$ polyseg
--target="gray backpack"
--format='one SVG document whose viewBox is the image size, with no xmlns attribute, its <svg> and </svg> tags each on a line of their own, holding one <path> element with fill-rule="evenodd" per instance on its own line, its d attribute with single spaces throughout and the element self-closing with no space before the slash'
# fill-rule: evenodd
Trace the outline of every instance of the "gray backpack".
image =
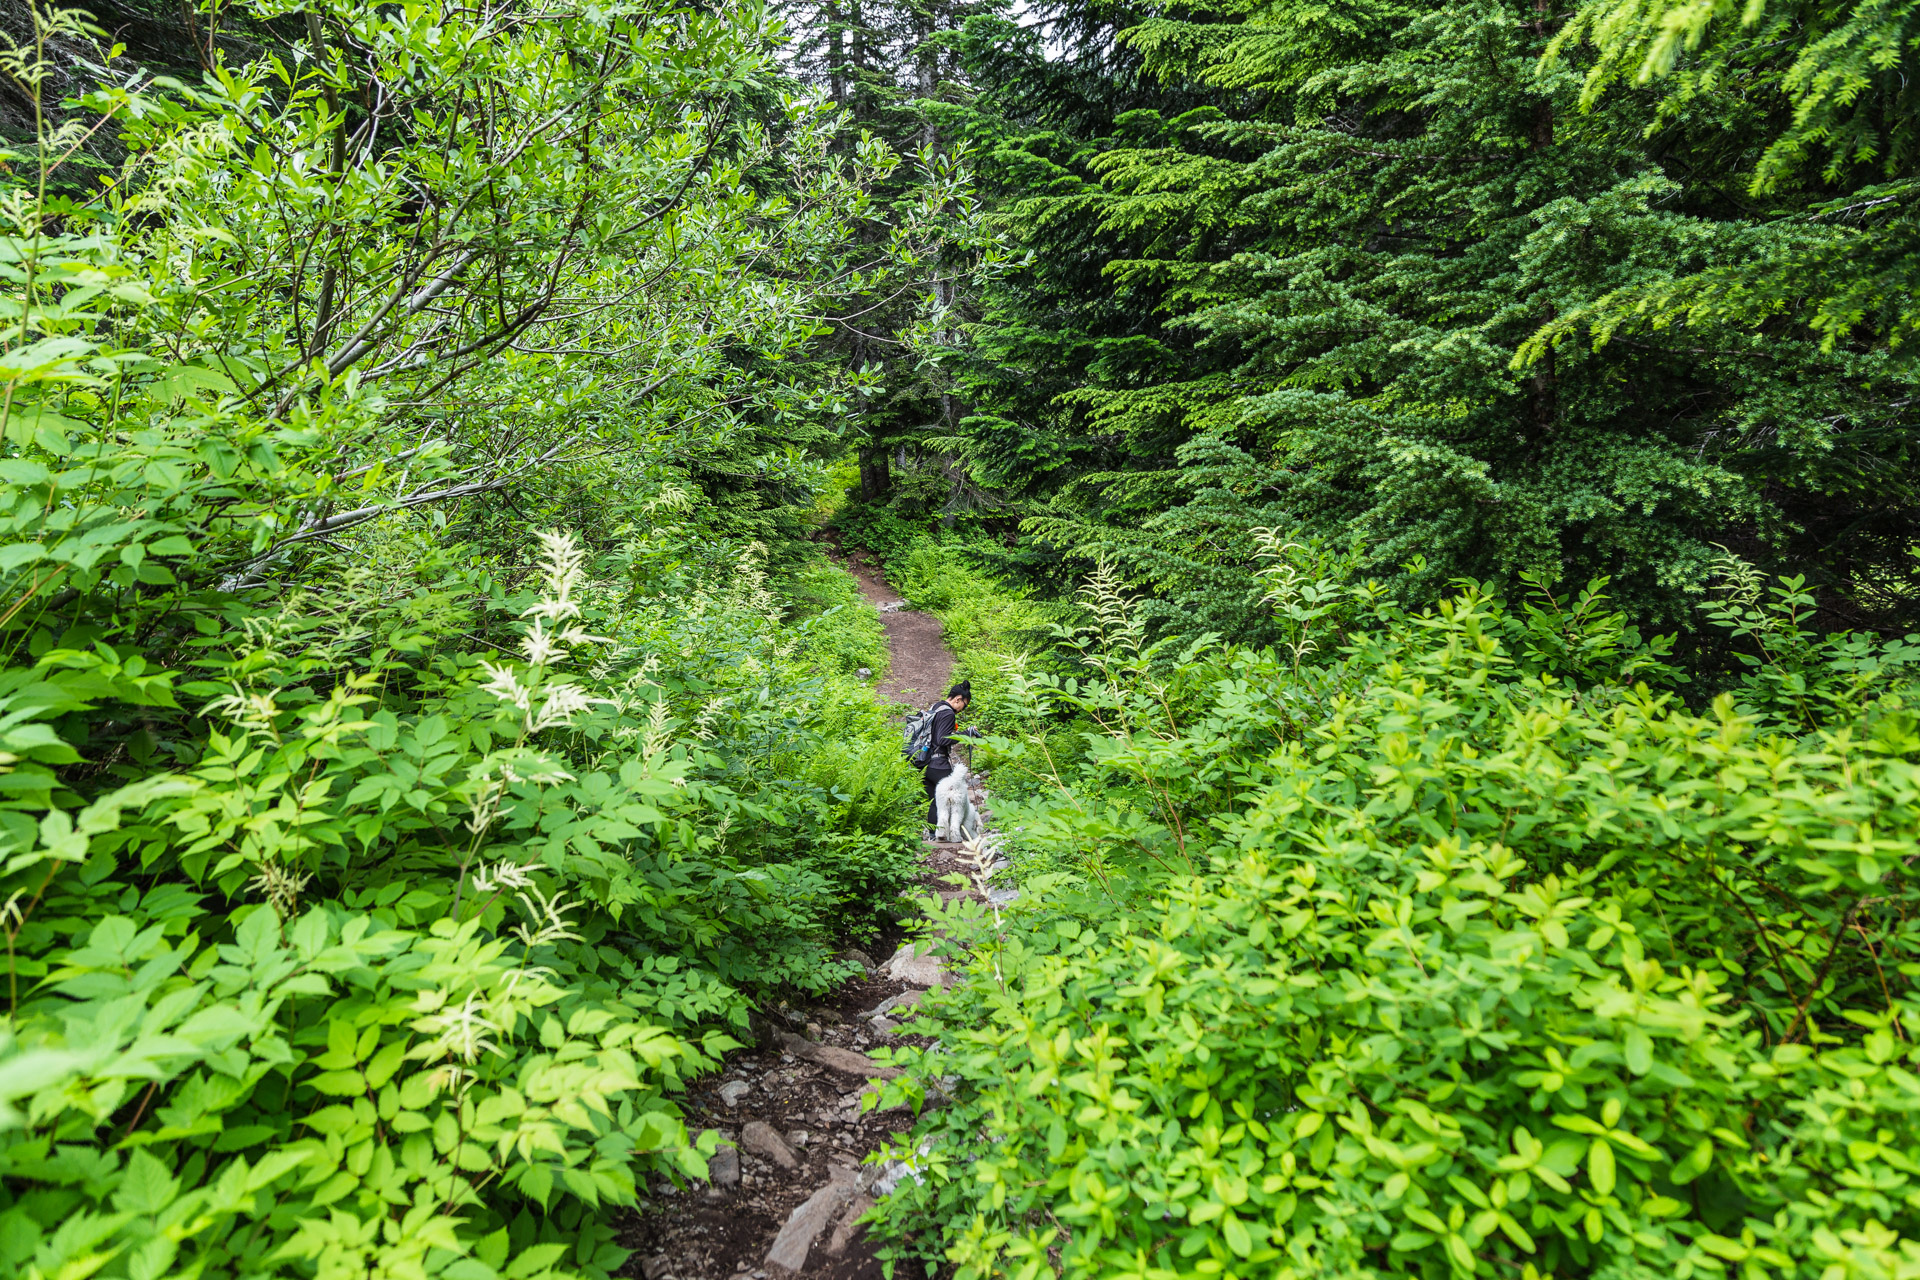
<svg viewBox="0 0 1920 1280">
<path fill-rule="evenodd" d="M 909 763 L 916 768 L 925 768 L 932 754 L 935 712 L 942 703 L 937 701 L 925 710 L 911 715 L 907 720 L 903 731 L 905 740 L 904 751 Z"/>
</svg>

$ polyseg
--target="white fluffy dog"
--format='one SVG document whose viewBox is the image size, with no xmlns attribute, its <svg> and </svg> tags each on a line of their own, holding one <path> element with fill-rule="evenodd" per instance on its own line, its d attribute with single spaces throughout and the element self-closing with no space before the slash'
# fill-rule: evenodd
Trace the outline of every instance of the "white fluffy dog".
<svg viewBox="0 0 1920 1280">
<path fill-rule="evenodd" d="M 935 786 L 934 797 L 937 822 L 934 837 L 936 841 L 956 843 L 979 836 L 983 826 L 979 813 L 970 800 L 968 784 L 970 773 L 964 762 L 954 760 L 952 772 Z"/>
</svg>

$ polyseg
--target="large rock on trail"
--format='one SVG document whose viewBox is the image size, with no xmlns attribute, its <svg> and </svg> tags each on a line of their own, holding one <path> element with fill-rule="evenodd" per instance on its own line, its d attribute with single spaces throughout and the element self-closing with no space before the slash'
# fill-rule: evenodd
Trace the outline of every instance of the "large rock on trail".
<svg viewBox="0 0 1920 1280">
<path fill-rule="evenodd" d="M 909 942 L 900 947 L 886 965 L 885 972 L 888 978 L 914 987 L 927 988 L 943 986 L 946 980 L 944 966 L 937 957 L 925 953 Z"/>
<path fill-rule="evenodd" d="M 900 1074 L 898 1069 L 881 1065 L 863 1053 L 834 1046 L 822 1045 L 789 1033 L 779 1033 L 779 1044 L 784 1051 L 834 1071 L 864 1079 L 892 1079 Z"/>
<path fill-rule="evenodd" d="M 835 1177 L 794 1210 L 782 1228 L 766 1258 L 766 1268 L 773 1277 L 795 1276 L 803 1271 L 813 1244 L 824 1230 L 835 1220 L 855 1197 L 856 1189 L 853 1179 L 837 1171 Z"/>
</svg>

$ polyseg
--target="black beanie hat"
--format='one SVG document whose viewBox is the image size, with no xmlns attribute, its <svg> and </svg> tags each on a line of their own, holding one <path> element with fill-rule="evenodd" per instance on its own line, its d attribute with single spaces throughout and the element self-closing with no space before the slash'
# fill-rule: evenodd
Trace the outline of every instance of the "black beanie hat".
<svg viewBox="0 0 1920 1280">
<path fill-rule="evenodd" d="M 948 697 L 961 697 L 971 702 L 970 682 L 963 680 L 951 688 Z"/>
</svg>

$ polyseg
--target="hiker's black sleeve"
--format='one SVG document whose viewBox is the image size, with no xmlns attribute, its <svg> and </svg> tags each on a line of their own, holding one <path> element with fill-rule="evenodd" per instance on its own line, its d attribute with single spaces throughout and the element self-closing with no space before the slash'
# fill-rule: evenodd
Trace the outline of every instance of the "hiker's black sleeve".
<svg viewBox="0 0 1920 1280">
<path fill-rule="evenodd" d="M 956 713 L 951 706 L 943 703 L 934 709 L 931 736 L 931 755 L 944 758 L 948 755 L 950 742 L 955 735 Z"/>
</svg>

